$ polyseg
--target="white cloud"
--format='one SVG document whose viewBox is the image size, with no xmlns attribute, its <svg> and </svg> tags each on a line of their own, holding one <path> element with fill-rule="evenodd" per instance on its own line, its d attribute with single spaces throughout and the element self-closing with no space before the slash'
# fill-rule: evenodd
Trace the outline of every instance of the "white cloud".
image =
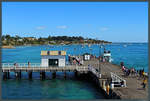
<svg viewBox="0 0 150 101">
<path fill-rule="evenodd" d="M 47 27 L 43 26 L 39 26 L 37 27 L 36 28 L 36 29 L 41 30 L 45 29 Z"/>
<path fill-rule="evenodd" d="M 65 25 L 61 25 L 63 26 L 57 26 L 58 29 L 66 29 L 68 27 Z"/>
<path fill-rule="evenodd" d="M 100 31 L 106 31 L 110 29 L 107 27 L 102 27 L 101 26 Z"/>
</svg>

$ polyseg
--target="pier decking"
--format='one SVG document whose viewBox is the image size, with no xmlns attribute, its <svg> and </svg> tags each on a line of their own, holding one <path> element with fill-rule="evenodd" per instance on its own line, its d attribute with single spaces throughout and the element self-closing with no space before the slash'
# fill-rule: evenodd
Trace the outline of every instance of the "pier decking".
<svg viewBox="0 0 150 101">
<path fill-rule="evenodd" d="M 140 78 L 136 76 L 125 76 L 123 72 L 122 71 L 120 66 L 116 65 L 106 62 L 101 62 L 100 65 L 101 72 L 102 78 L 99 79 L 103 79 L 104 76 L 107 75 L 107 77 L 111 77 L 110 71 L 111 72 L 117 74 L 118 76 L 126 80 L 126 87 L 116 87 L 113 89 L 113 93 L 114 92 L 118 95 L 119 95 L 121 99 L 147 99 L 148 97 L 148 84 L 145 90 L 142 89 L 142 78 Z M 98 69 L 99 67 L 99 61 L 97 59 L 93 59 L 90 61 L 86 61 L 83 63 L 87 65 L 89 64 Z"/>
</svg>

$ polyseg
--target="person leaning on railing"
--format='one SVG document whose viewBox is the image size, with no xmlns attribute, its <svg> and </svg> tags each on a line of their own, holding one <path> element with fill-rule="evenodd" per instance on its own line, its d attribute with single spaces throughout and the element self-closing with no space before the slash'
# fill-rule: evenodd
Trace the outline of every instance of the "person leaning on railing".
<svg viewBox="0 0 150 101">
<path fill-rule="evenodd" d="M 30 62 L 28 62 L 28 68 L 30 68 Z"/>
</svg>

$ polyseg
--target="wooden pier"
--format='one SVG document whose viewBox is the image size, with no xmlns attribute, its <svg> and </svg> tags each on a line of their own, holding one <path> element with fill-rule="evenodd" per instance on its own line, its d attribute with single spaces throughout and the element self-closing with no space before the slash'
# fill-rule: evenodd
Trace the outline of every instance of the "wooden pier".
<svg viewBox="0 0 150 101">
<path fill-rule="evenodd" d="M 65 78 L 67 77 L 66 72 L 72 71 L 70 72 L 75 72 L 75 75 L 78 76 L 78 73 L 86 73 L 90 75 L 93 80 L 99 87 L 99 88 L 103 90 L 105 95 L 109 98 L 113 99 L 147 99 L 148 95 L 148 88 L 147 86 L 145 90 L 142 89 L 142 84 L 141 86 L 142 80 L 142 78 L 138 79 L 140 78 L 136 76 L 134 77 L 130 76 L 126 77 L 122 71 L 120 66 L 115 65 L 107 62 L 99 62 L 99 60 L 94 58 L 88 61 L 84 61 L 84 64 L 82 65 L 73 65 L 62 67 L 39 67 L 41 66 L 36 64 L 32 64 L 29 66 L 26 64 L 21 64 L 17 66 L 19 67 L 15 67 L 11 64 L 3 64 L 2 68 L 3 76 L 4 79 L 10 79 L 9 72 L 15 72 L 16 74 L 16 78 L 21 79 L 21 72 L 28 72 L 29 78 L 30 79 L 32 79 L 32 72 L 39 72 L 41 76 L 41 79 L 45 79 L 45 72 L 52 72 L 53 79 L 54 78 L 56 77 L 56 73 L 57 71 L 62 72 L 64 72 L 64 76 Z M 108 90 L 106 85 L 110 84 L 111 83 L 113 78 L 118 80 L 118 82 L 124 81 L 124 85 L 120 87 L 114 87 Z"/>
</svg>

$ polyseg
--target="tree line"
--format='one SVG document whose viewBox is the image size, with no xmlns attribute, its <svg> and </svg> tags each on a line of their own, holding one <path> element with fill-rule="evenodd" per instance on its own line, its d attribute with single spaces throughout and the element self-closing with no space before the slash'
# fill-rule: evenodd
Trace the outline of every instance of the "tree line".
<svg viewBox="0 0 150 101">
<path fill-rule="evenodd" d="M 28 44 L 32 45 L 37 44 L 37 45 L 41 44 L 39 45 L 50 44 L 79 44 L 88 43 L 92 44 L 97 43 L 95 44 L 104 43 L 112 43 L 107 41 L 101 40 L 100 40 L 89 38 L 85 38 L 81 36 L 56 36 L 40 37 L 39 38 L 33 37 L 21 37 L 17 35 L 15 36 L 6 35 L 2 35 L 2 45 L 15 45 L 13 46 L 22 45 L 30 45 Z"/>
</svg>

